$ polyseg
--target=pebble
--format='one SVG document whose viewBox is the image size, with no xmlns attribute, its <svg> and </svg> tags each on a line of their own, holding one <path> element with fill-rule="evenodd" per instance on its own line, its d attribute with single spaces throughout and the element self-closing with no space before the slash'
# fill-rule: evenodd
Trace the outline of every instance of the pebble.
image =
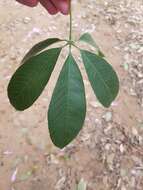
<svg viewBox="0 0 143 190">
<path fill-rule="evenodd" d="M 120 147 L 120 152 L 123 154 L 125 152 L 125 148 L 123 144 L 121 144 Z"/>
<path fill-rule="evenodd" d="M 93 102 L 90 102 L 90 104 L 93 108 L 97 108 L 101 106 L 99 103 L 100 102 L 95 101 L 91 101 Z"/>
<path fill-rule="evenodd" d="M 105 150 L 110 150 L 111 146 L 112 145 L 108 143 L 108 144 L 105 145 Z"/>
<path fill-rule="evenodd" d="M 107 122 L 108 122 L 112 121 L 112 115 L 113 117 L 112 112 L 107 112 L 101 117 Z"/>
<path fill-rule="evenodd" d="M 25 24 L 28 24 L 31 20 L 31 18 L 29 17 L 25 17 L 23 20 L 24 25 Z"/>
</svg>

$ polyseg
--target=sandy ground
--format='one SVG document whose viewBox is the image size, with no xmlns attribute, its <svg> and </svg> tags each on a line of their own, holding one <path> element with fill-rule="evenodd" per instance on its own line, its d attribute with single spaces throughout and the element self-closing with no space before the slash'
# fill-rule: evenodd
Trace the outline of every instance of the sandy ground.
<svg viewBox="0 0 143 190">
<path fill-rule="evenodd" d="M 120 92 L 118 97 L 111 107 L 108 109 L 103 108 L 97 101 L 92 91 L 83 67 L 80 62 L 79 55 L 75 50 L 73 50 L 82 71 L 86 88 L 87 100 L 87 113 L 84 128 L 78 136 L 69 146 L 62 150 L 57 149 L 50 140 L 48 132 L 47 121 L 47 110 L 54 85 L 68 50 L 64 50 L 51 79 L 44 92 L 35 104 L 29 109 L 23 112 L 16 112 L 9 103 L 7 96 L 7 85 L 11 76 L 19 65 L 22 58 L 27 50 L 35 43 L 43 39 L 50 37 L 57 37 L 66 38 L 68 31 L 68 18 L 61 15 L 51 16 L 40 6 L 36 8 L 32 9 L 22 6 L 10 0 L 1 0 L 0 3 L 0 101 L 0 190 L 76 190 L 77 185 L 82 178 L 87 185 L 87 190 L 143 190 L 143 0 L 120 0 L 116 2 L 113 0 L 87 0 L 79 1 L 73 0 L 74 28 L 74 37 L 78 38 L 81 33 L 85 32 L 90 32 L 106 56 L 107 60 L 111 63 L 118 73 L 120 80 Z"/>
</svg>

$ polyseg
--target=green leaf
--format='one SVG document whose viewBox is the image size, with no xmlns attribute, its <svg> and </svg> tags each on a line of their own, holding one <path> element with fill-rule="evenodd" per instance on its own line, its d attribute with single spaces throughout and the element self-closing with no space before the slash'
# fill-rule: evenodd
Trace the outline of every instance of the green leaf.
<svg viewBox="0 0 143 190">
<path fill-rule="evenodd" d="M 97 49 L 98 53 L 99 56 L 104 57 L 105 57 L 103 53 L 101 52 L 98 46 L 92 37 L 89 33 L 85 33 L 80 37 L 79 41 L 80 41 L 84 42 L 92 46 Z"/>
<path fill-rule="evenodd" d="M 89 44 L 97 49 L 98 49 L 98 47 L 91 35 L 89 33 L 85 33 L 80 37 L 79 41 L 81 41 L 85 42 Z"/>
<path fill-rule="evenodd" d="M 47 39 L 38 43 L 39 44 L 34 45 L 24 57 L 22 61 L 22 63 L 29 59 L 31 57 L 36 55 L 49 46 L 57 42 L 63 41 L 61 39 L 55 38 L 50 38 L 48 39 Z"/>
<path fill-rule="evenodd" d="M 12 77 L 8 86 L 8 96 L 12 105 L 18 110 L 24 110 L 31 106 L 36 100 L 40 95 L 44 89 L 49 79 L 57 61 L 59 55 L 61 51 L 61 48 L 53 48 L 55 49 L 50 49 L 39 54 L 39 55 L 32 57 L 26 61 L 23 65 L 20 66 Z"/>
<path fill-rule="evenodd" d="M 99 56 L 97 56 L 97 55 L 85 50 L 81 50 L 81 53 L 82 57 L 85 67 L 88 77 L 95 94 L 102 105 L 106 107 L 109 107 L 112 102 L 116 97 L 118 93 L 119 89 L 119 81 L 117 76 L 111 65 L 105 60 Z"/>
<path fill-rule="evenodd" d="M 81 129 L 85 120 L 86 108 L 85 91 L 83 82 L 81 74 L 79 69 L 74 59 L 70 53 L 63 67 L 58 80 L 55 88 L 53 94 L 49 108 L 48 114 L 49 128 L 51 138 L 53 142 L 57 147 L 62 148 L 64 147 L 72 141 L 77 135 Z"/>
</svg>

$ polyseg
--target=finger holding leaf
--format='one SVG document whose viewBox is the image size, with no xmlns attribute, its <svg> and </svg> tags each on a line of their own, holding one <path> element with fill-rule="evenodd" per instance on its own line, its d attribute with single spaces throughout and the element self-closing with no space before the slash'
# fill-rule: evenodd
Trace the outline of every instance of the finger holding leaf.
<svg viewBox="0 0 143 190">
<path fill-rule="evenodd" d="M 70 12 L 69 11 L 70 0 L 17 0 L 18 2 L 31 7 L 37 6 L 39 2 L 43 7 L 45 7 L 47 11 L 51 14 L 55 14 L 59 12 L 60 12 L 65 15 L 66 15 Z"/>
</svg>

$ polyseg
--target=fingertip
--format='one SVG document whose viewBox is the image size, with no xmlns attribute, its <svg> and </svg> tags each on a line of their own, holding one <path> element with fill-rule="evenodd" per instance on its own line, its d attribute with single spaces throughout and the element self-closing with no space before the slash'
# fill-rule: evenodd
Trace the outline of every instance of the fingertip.
<svg viewBox="0 0 143 190">
<path fill-rule="evenodd" d="M 38 0 L 15 0 L 18 2 L 24 5 L 26 5 L 30 7 L 34 7 L 37 6 L 38 2 Z"/>
<path fill-rule="evenodd" d="M 59 12 L 56 10 L 50 10 L 52 9 L 48 10 L 47 8 L 48 13 L 52 15 L 55 15 Z"/>
<path fill-rule="evenodd" d="M 64 15 L 68 15 L 69 13 L 69 9 L 61 9 L 60 12 Z"/>
<path fill-rule="evenodd" d="M 50 0 L 39 0 L 41 4 L 45 7 L 49 14 L 54 15 L 58 13 L 58 9 L 52 4 Z"/>
<path fill-rule="evenodd" d="M 67 0 L 66 1 L 62 1 L 60 5 L 59 4 L 59 9 L 62 14 L 67 15 L 69 14 L 69 2 L 68 4 Z"/>
<path fill-rule="evenodd" d="M 56 6 L 59 11 L 60 12 L 65 15 L 68 15 L 69 14 L 70 0 L 51 0 L 55 6 Z"/>
</svg>

